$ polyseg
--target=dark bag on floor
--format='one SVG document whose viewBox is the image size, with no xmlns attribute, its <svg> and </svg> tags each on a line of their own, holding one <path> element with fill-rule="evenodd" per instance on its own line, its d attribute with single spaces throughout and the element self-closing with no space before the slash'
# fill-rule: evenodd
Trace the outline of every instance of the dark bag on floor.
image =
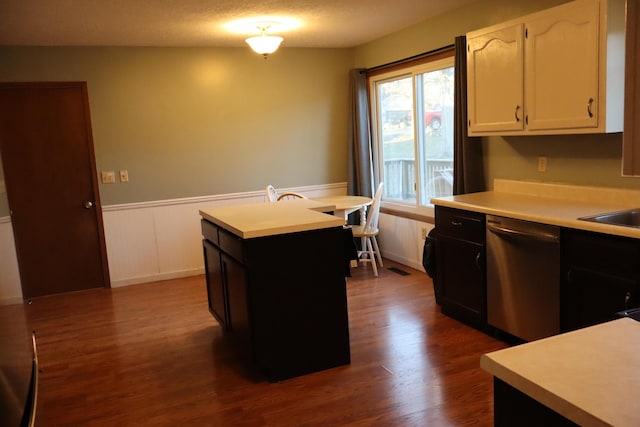
<svg viewBox="0 0 640 427">
<path fill-rule="evenodd" d="M 423 256 L 422 263 L 428 276 L 434 279 L 435 273 L 435 261 L 436 231 L 434 227 L 428 234 L 425 240 L 423 251 Z"/>
<path fill-rule="evenodd" d="M 436 284 L 435 273 L 436 275 L 436 243 L 437 235 L 434 227 L 428 234 L 425 241 L 423 252 L 423 258 L 422 262 L 426 272 L 429 277 L 433 279 L 434 292 L 435 300 L 436 304 L 440 304 L 440 294 L 438 286 Z"/>
</svg>

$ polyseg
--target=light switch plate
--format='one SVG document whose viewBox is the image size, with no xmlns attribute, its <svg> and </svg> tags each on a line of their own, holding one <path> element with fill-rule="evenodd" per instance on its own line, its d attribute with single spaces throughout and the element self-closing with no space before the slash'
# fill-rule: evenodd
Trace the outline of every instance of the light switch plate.
<svg viewBox="0 0 640 427">
<path fill-rule="evenodd" d="M 547 168 L 547 157 L 545 156 L 539 156 L 538 159 L 538 172 L 546 172 Z"/>
<path fill-rule="evenodd" d="M 115 182 L 115 172 L 113 171 L 102 171 L 101 174 L 101 180 L 103 184 L 114 184 Z"/>
<path fill-rule="evenodd" d="M 128 170 L 120 170 L 119 172 L 120 182 L 125 183 L 129 181 L 129 179 Z"/>
</svg>

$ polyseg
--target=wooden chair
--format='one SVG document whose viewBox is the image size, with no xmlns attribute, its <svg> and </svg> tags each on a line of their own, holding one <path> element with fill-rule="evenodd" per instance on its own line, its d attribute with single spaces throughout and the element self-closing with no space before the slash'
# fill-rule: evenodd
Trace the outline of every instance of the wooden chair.
<svg viewBox="0 0 640 427">
<path fill-rule="evenodd" d="M 276 190 L 271 184 L 267 185 L 265 190 L 266 192 L 266 201 L 269 202 L 276 202 L 278 199 L 278 194 Z"/>
<path fill-rule="evenodd" d="M 353 237 L 361 239 L 361 250 L 358 251 L 359 261 L 371 263 L 376 278 L 378 273 L 376 262 L 376 255 L 379 266 L 383 268 L 383 263 L 376 237 L 379 233 L 378 224 L 380 205 L 384 183 L 380 183 L 375 193 L 372 203 L 369 207 L 367 213 L 365 223 L 352 227 Z"/>
<path fill-rule="evenodd" d="M 307 198 L 303 195 L 299 193 L 295 192 L 283 192 L 285 193 L 280 193 L 277 197 L 277 201 L 285 200 L 302 199 Z"/>
</svg>

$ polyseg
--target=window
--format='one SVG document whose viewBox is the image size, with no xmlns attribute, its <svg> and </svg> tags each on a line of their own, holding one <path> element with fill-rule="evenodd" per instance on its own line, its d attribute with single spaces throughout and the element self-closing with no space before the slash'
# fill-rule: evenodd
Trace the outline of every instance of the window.
<svg viewBox="0 0 640 427">
<path fill-rule="evenodd" d="M 431 207 L 430 198 L 452 195 L 453 177 L 453 142 L 454 58 L 452 56 L 371 76 L 369 82 L 371 91 L 373 134 L 380 178 L 385 183 L 383 201 L 404 210 L 420 210 Z"/>
</svg>

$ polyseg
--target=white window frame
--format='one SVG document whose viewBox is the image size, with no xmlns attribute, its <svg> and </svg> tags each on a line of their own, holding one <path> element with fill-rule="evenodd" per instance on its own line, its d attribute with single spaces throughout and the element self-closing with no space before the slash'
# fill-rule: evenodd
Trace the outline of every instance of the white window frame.
<svg viewBox="0 0 640 427">
<path fill-rule="evenodd" d="M 370 77 L 369 81 L 370 99 L 373 148 L 378 180 L 383 181 L 383 174 L 381 134 L 380 111 L 376 84 L 408 77 L 413 77 L 413 86 L 414 100 L 413 111 L 414 151 L 416 162 L 415 172 L 416 194 L 420 194 L 420 173 L 419 156 L 420 146 L 419 133 L 422 127 L 417 125 L 417 115 L 419 111 L 416 94 L 416 81 L 415 76 L 421 74 L 455 66 L 455 56 L 451 56 L 416 65 L 410 66 L 405 68 L 397 69 Z M 383 195 L 381 206 L 415 215 L 434 217 L 434 208 L 430 202 L 419 204 L 419 197 L 416 198 L 416 202 L 405 202 L 397 200 L 385 200 Z"/>
</svg>

